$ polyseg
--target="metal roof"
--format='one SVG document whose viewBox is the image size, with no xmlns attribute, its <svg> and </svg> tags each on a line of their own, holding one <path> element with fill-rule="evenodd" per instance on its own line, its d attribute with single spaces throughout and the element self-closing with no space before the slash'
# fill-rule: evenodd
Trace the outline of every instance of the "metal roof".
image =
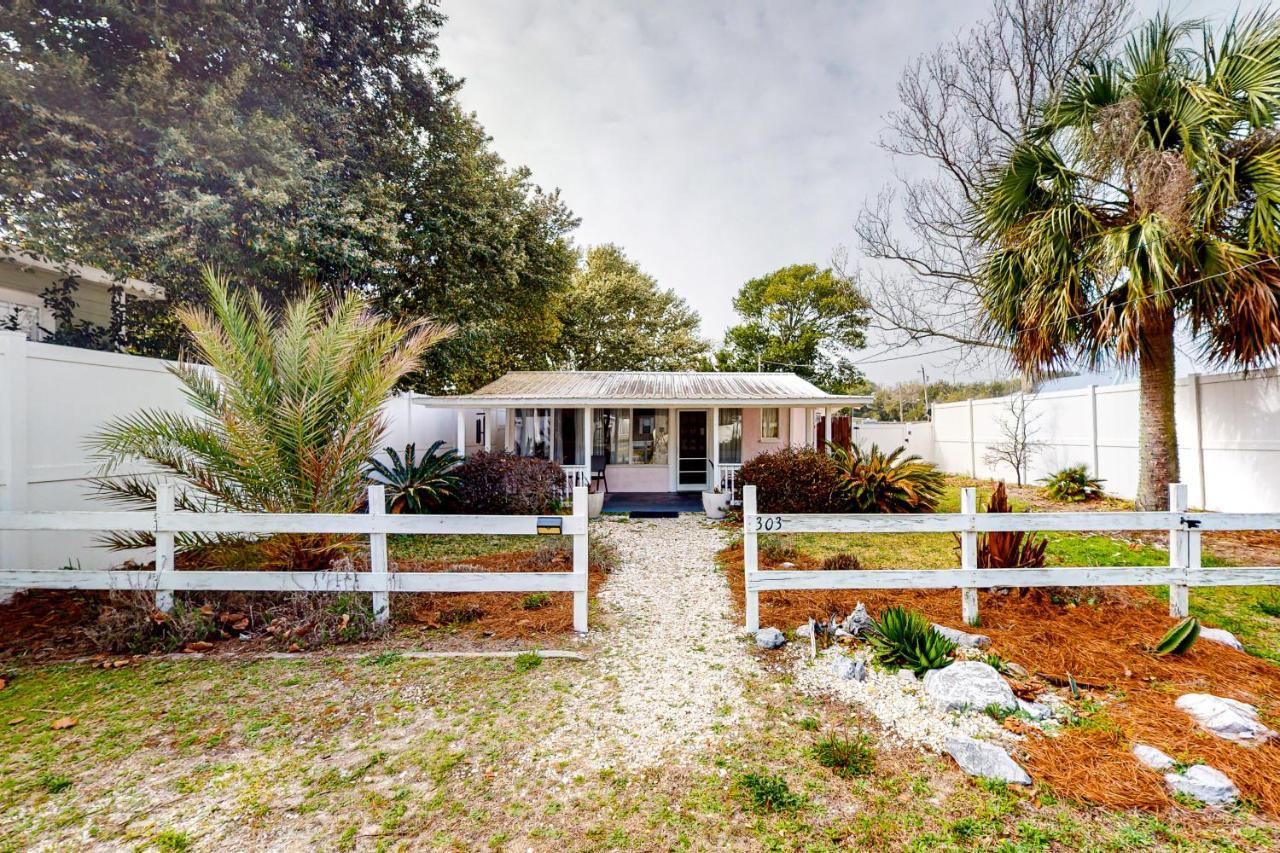
<svg viewBox="0 0 1280 853">
<path fill-rule="evenodd" d="M 515 407 L 533 404 L 569 406 L 590 405 L 598 403 L 668 405 L 672 406 L 696 403 L 707 405 L 742 405 L 765 404 L 796 405 L 859 405 L 870 401 L 872 397 L 830 395 L 793 373 L 652 372 L 648 371 L 513 371 L 470 394 L 447 397 L 421 398 L 424 405 L 495 407 Z"/>
</svg>

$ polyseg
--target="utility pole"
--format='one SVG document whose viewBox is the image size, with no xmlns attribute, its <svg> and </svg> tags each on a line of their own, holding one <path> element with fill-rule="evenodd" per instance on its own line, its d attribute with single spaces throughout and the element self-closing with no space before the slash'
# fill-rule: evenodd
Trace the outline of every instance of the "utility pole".
<svg viewBox="0 0 1280 853">
<path fill-rule="evenodd" d="M 930 408 L 926 375 L 924 366 L 921 364 L 920 369 L 922 380 L 922 384 L 924 400 L 925 414 L 925 418 L 926 420 L 930 419 Z"/>
</svg>

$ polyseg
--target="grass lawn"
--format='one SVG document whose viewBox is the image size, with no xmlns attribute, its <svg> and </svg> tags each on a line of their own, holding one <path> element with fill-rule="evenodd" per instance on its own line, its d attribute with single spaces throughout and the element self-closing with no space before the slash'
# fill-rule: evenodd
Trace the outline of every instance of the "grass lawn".
<svg viewBox="0 0 1280 853">
<path fill-rule="evenodd" d="M 417 536 L 396 535 L 388 537 L 389 558 L 395 560 L 463 560 L 493 554 L 532 550 L 549 541 L 550 537 L 531 535 L 421 535 Z"/>
<path fill-rule="evenodd" d="M 760 708 L 760 724 L 715 752 L 695 756 L 692 763 L 631 774 L 560 767 L 552 780 L 520 760 L 554 723 L 562 696 L 588 663 L 553 661 L 525 670 L 508 660 L 416 661 L 385 654 L 361 660 L 315 657 L 285 661 L 150 661 L 114 671 L 69 664 L 24 669 L 0 693 L 0 795 L 0 849 L 103 847 L 170 851 L 214 849 L 442 850 L 757 849 L 822 851 L 843 849 L 1004 850 L 1262 849 L 1280 842 L 1274 827 L 1244 809 L 1220 814 L 1186 811 L 1163 816 L 1105 812 L 1055 800 L 1045 792 L 972 784 L 941 759 L 905 752 L 881 752 L 873 775 L 843 779 L 814 761 L 812 743 L 825 730 L 853 731 L 858 722 L 847 708 L 799 696 L 785 688 L 785 676 L 763 673 L 748 688 Z M 65 715 L 78 720 L 73 728 L 53 730 L 49 722 Z"/>
</svg>

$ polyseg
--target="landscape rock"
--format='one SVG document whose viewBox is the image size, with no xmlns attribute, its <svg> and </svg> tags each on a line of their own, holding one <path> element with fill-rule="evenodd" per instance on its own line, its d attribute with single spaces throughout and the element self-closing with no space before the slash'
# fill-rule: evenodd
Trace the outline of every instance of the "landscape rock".
<svg viewBox="0 0 1280 853">
<path fill-rule="evenodd" d="M 764 649 L 776 649 L 784 645 L 786 641 L 784 636 L 781 631 L 773 627 L 768 627 L 757 630 L 755 637 L 757 646 Z"/>
<path fill-rule="evenodd" d="M 786 569 L 796 568 L 796 563 L 789 561 L 785 561 L 779 564 L 779 568 Z"/>
<path fill-rule="evenodd" d="M 997 745 L 967 737 L 958 736 L 946 739 L 945 750 L 963 771 L 972 776 L 999 780 L 1013 784 L 1029 785 L 1033 782 L 1030 777 L 1008 754 L 1005 750 Z"/>
<path fill-rule="evenodd" d="M 846 680 L 865 681 L 867 673 L 865 661 L 855 660 L 841 654 L 832 660 L 832 670 L 837 677 Z"/>
<path fill-rule="evenodd" d="M 1014 662 L 1006 662 L 1005 666 L 1007 674 L 1012 677 L 1021 680 L 1027 679 L 1030 675 L 1026 668 L 1019 664 Z"/>
<path fill-rule="evenodd" d="M 1017 702 L 1019 709 L 1035 720 L 1043 720 L 1050 719 L 1054 714 L 1053 709 L 1046 705 L 1038 702 L 1031 702 L 1018 698 Z"/>
<path fill-rule="evenodd" d="M 1226 775 L 1214 768 L 1207 765 L 1199 764 L 1191 767 L 1181 773 L 1165 773 L 1165 781 L 1172 790 L 1194 798 L 1208 805 L 1225 805 L 1233 803 L 1238 799 L 1239 793 L 1236 787 Z"/>
<path fill-rule="evenodd" d="M 797 638 L 808 638 L 813 636 L 813 626 L 810 622 L 797 627 L 794 632 Z"/>
<path fill-rule="evenodd" d="M 1199 633 L 1200 638 L 1225 645 L 1240 651 L 1244 651 L 1243 645 L 1240 642 L 1231 632 L 1223 629 L 1202 627 Z"/>
<path fill-rule="evenodd" d="M 1201 727 L 1222 738 L 1247 745 L 1261 744 L 1277 734 L 1259 721 L 1256 709 L 1252 706 L 1236 700 L 1207 694 L 1185 694 L 1176 700 L 1175 705 L 1193 718 Z"/>
<path fill-rule="evenodd" d="M 907 682 L 917 682 L 918 678 L 912 670 L 906 669 L 899 669 L 896 676 L 899 680 Z"/>
<path fill-rule="evenodd" d="M 943 668 L 927 672 L 923 679 L 925 691 L 944 711 L 959 711 L 970 709 L 980 711 L 992 705 L 1011 711 L 1019 709 L 1018 701 L 1008 684 L 992 666 L 979 661 L 960 661 Z"/>
<path fill-rule="evenodd" d="M 854 635 L 858 635 L 866 632 L 872 624 L 872 620 L 867 611 L 865 606 L 862 602 L 858 602 L 855 608 L 845 619 L 841 626 L 845 630 Z"/>
<path fill-rule="evenodd" d="M 1136 743 L 1131 746 L 1131 751 L 1138 761 L 1153 770 L 1165 770 L 1173 767 L 1175 763 L 1171 757 L 1154 747 Z"/>
<path fill-rule="evenodd" d="M 933 626 L 935 631 L 955 643 L 962 648 L 971 648 L 980 649 L 988 647 L 991 641 L 989 637 L 985 635 L 968 633 L 935 623 Z"/>
</svg>

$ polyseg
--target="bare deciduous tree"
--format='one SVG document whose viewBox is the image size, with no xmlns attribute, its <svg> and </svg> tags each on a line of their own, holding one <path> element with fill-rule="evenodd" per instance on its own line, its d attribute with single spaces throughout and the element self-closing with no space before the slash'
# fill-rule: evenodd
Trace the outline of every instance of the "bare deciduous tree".
<svg viewBox="0 0 1280 853">
<path fill-rule="evenodd" d="M 1079 63 L 1107 51 L 1127 29 L 1130 12 L 1126 0 L 994 0 L 990 16 L 954 41 L 916 59 L 904 71 L 898 84 L 899 108 L 888 115 L 888 127 L 879 144 L 897 158 L 903 170 L 859 216 L 855 228 L 863 254 L 874 261 L 858 277 L 871 303 L 873 326 L 894 343 L 940 339 L 969 354 L 1004 350 L 1006 346 L 987 332 L 975 291 L 981 252 L 975 241 L 972 207 L 983 175 L 1030 124 L 1043 101 Z"/>
<path fill-rule="evenodd" d="M 1026 394 L 1015 394 L 1006 398 L 1001 415 L 997 422 L 1000 439 L 989 446 L 983 457 L 984 462 L 990 466 L 1008 465 L 1014 469 L 1016 482 L 1020 487 L 1027 478 L 1029 461 L 1039 451 L 1041 444 L 1034 438 L 1038 432 L 1037 425 L 1042 415 L 1032 410 L 1033 396 Z"/>
</svg>

